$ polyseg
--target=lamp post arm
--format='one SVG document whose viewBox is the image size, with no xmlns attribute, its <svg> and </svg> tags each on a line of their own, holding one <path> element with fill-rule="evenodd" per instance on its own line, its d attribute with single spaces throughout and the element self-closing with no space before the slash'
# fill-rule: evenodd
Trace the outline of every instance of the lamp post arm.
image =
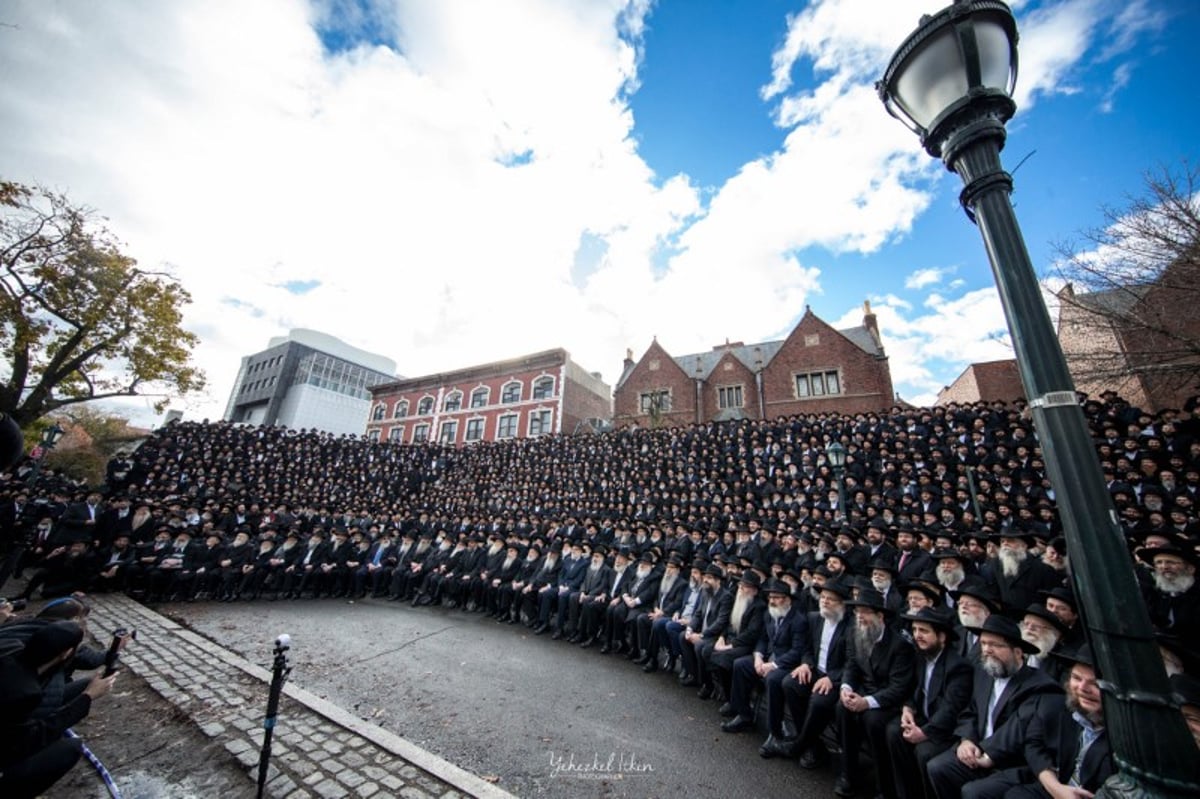
<svg viewBox="0 0 1200 799">
<path fill-rule="evenodd" d="M 987 116 L 950 134 L 943 150 L 947 166 L 963 179 L 962 204 L 981 232 L 1005 312 L 1021 376 L 1048 471 L 1060 507 L 1076 591 L 1104 683 L 1104 717 L 1119 772 L 1096 796 L 1200 796 L 1200 759 L 1179 708 L 1171 700 L 1167 678 L 1129 558 L 1123 534 L 1104 482 L 1082 411 L 1009 197 L 1013 180 L 1002 168 L 999 154 L 1005 135 L 1002 121 Z"/>
</svg>

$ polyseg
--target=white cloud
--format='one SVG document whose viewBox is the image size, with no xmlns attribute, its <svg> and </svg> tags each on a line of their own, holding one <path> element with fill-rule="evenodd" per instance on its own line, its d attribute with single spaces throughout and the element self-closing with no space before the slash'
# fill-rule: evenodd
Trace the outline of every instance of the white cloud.
<svg viewBox="0 0 1200 799">
<path fill-rule="evenodd" d="M 788 132 L 780 149 L 748 163 L 709 196 L 683 175 L 658 179 L 638 153 L 628 98 L 636 89 L 649 0 L 514 0 L 504 3 L 302 2 L 46 3 L 7 3 L 0 35 L 0 160 L 8 179 L 47 184 L 103 211 L 143 265 L 171 264 L 196 299 L 186 323 L 204 338 L 196 358 L 210 377 L 210 395 L 195 402 L 196 411 L 219 417 L 241 357 L 293 326 L 316 328 L 393 359 L 411 376 L 561 345 L 613 383 L 626 346 L 640 351 L 655 333 L 672 352 L 706 348 L 727 336 L 745 341 L 777 335 L 831 271 L 812 250 L 869 255 L 909 231 L 945 177 L 904 128 L 887 120 L 871 85 L 906 32 L 940 4 L 926 0 L 822 0 L 788 17 L 785 41 L 773 55 L 763 111 Z M 925 393 L 935 380 L 927 358 L 990 351 L 970 330 L 991 325 L 984 294 L 964 292 L 919 312 L 881 287 L 880 314 L 898 382 Z M 1098 24 L 1096 3 L 1067 0 L 1022 18 L 1023 98 L 1060 91 Z M 312 26 L 334 19 L 383 43 L 328 55 Z M 585 237 L 600 255 L 582 278 L 571 271 Z M 795 90 L 793 73 L 810 66 L 818 82 Z M 933 285 L 931 269 L 909 276 L 916 290 Z M 315 284 L 301 295 L 287 289 L 293 279 Z"/>
<path fill-rule="evenodd" d="M 918 270 L 908 275 L 905 280 L 905 288 L 912 289 L 920 289 L 930 285 L 936 284 L 942 281 L 944 274 L 944 269 L 930 267 Z"/>
</svg>

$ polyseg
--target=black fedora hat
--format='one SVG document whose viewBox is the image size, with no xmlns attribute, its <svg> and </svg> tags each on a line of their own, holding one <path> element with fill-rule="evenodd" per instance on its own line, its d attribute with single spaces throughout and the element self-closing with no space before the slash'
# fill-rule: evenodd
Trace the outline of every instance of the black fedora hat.
<svg viewBox="0 0 1200 799">
<path fill-rule="evenodd" d="M 761 587 L 762 583 L 762 579 L 756 571 L 747 569 L 741 576 L 739 580 L 739 584 L 749 585 L 757 589 Z"/>
<path fill-rule="evenodd" d="M 989 633 L 1000 637 L 1019 648 L 1027 654 L 1037 654 L 1039 650 L 1037 646 L 1024 640 L 1019 627 L 1015 621 L 999 613 L 991 613 L 980 627 L 967 627 L 966 629 L 980 636 L 984 633 Z"/>
<path fill-rule="evenodd" d="M 856 598 L 847 600 L 846 604 L 853 607 L 862 607 L 881 612 L 885 614 L 890 614 L 891 610 L 886 606 L 885 600 L 882 594 L 873 588 L 869 589 L 864 589 L 860 590 Z"/>
<path fill-rule="evenodd" d="M 789 586 L 781 580 L 777 579 L 769 579 L 763 586 L 762 590 L 767 594 L 777 594 L 791 596 L 791 590 Z"/>
<path fill-rule="evenodd" d="M 826 583 L 818 589 L 821 593 L 828 592 L 832 593 L 839 597 L 843 602 L 850 600 L 852 593 L 852 589 L 848 582 L 836 579 L 826 580 Z"/>
<path fill-rule="evenodd" d="M 1164 546 L 1162 547 L 1146 548 L 1140 549 L 1137 553 L 1139 559 L 1148 564 L 1152 565 L 1155 558 L 1161 555 L 1169 555 L 1178 557 L 1195 566 L 1200 565 L 1200 555 L 1193 549 L 1189 549 L 1173 546 Z"/>
<path fill-rule="evenodd" d="M 993 589 L 982 580 L 977 578 L 970 578 L 963 581 L 959 588 L 950 592 L 951 597 L 957 600 L 963 596 L 969 596 L 985 603 L 994 614 L 1001 609 L 1001 602 Z"/>
<path fill-rule="evenodd" d="M 900 614 L 900 618 L 912 622 L 919 622 L 927 624 L 952 636 L 956 634 L 955 627 L 956 619 L 953 613 L 947 608 L 926 607 L 919 610 L 915 613 L 906 613 Z"/>
<path fill-rule="evenodd" d="M 1028 606 L 1021 614 L 1021 618 L 1032 615 L 1042 619 L 1053 627 L 1061 634 L 1065 634 L 1069 628 L 1057 615 L 1047 609 L 1044 605 L 1033 603 Z"/>
</svg>

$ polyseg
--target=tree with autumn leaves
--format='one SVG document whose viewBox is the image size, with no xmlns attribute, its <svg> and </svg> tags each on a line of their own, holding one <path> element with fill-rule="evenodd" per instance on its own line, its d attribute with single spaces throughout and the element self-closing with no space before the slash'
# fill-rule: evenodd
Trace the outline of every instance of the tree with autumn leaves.
<svg viewBox="0 0 1200 799">
<path fill-rule="evenodd" d="M 172 398 L 204 388 L 204 374 L 191 363 L 191 353 L 199 338 L 182 327 L 182 311 L 192 298 L 171 274 L 140 269 L 91 210 L 72 204 L 65 195 L 46 189 L 0 180 L 0 358 L 0 414 L 8 414 L 23 428 L 48 413 L 92 400 L 134 396 L 158 397 L 162 407 Z"/>
</svg>

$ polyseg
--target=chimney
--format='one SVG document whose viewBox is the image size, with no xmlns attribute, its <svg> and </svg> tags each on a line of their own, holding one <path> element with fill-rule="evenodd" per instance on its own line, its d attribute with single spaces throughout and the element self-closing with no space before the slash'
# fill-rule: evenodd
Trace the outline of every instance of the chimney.
<svg viewBox="0 0 1200 799">
<path fill-rule="evenodd" d="M 869 300 L 864 300 L 863 309 L 864 313 L 863 322 L 863 326 L 869 330 L 877 346 L 882 348 L 882 344 L 876 315 L 875 315 L 870 306 Z"/>
<path fill-rule="evenodd" d="M 634 362 L 632 358 L 632 349 L 627 347 L 625 359 L 623 365 L 625 371 L 627 371 L 634 366 Z"/>
</svg>

